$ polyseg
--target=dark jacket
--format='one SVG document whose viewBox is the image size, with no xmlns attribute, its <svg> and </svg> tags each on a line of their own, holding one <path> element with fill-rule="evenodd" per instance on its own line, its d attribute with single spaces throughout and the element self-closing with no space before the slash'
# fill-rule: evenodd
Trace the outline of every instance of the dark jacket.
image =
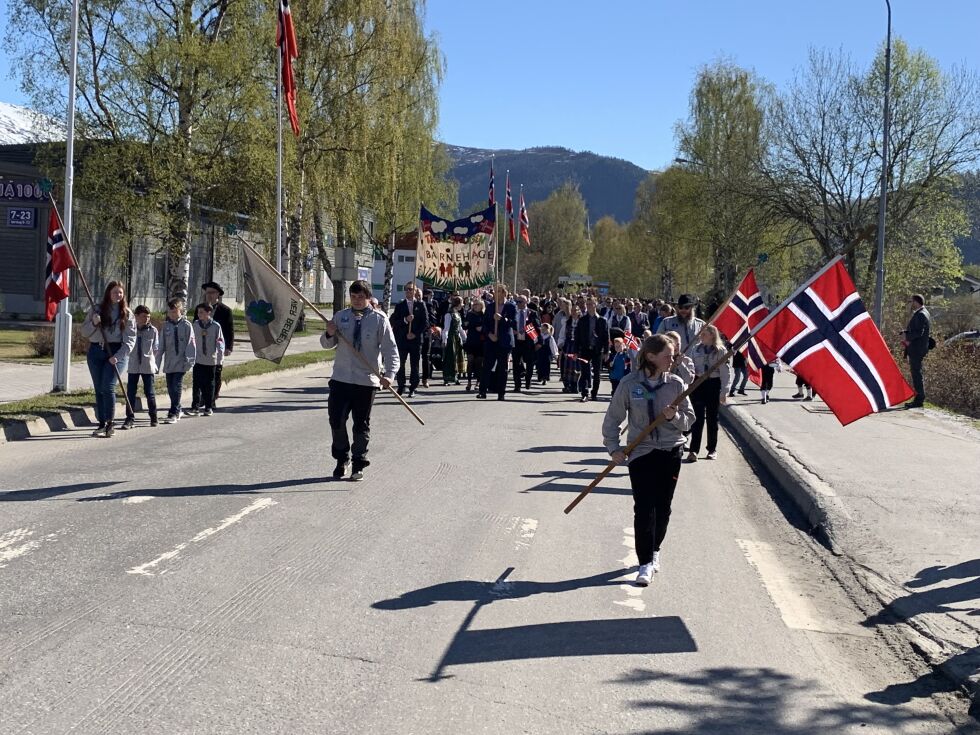
<svg viewBox="0 0 980 735">
<path fill-rule="evenodd" d="M 478 355 L 482 355 L 483 351 L 483 346 L 486 340 L 485 334 L 483 330 L 485 313 L 479 313 L 471 311 L 464 316 L 464 327 L 466 334 L 466 338 L 464 344 L 464 350 L 468 353 Z"/>
<path fill-rule="evenodd" d="M 639 338 L 645 329 L 649 328 L 649 322 L 647 314 L 641 311 L 639 312 L 630 312 L 628 315 L 632 325 L 632 333 Z"/>
<path fill-rule="evenodd" d="M 235 341 L 234 322 L 233 315 L 231 309 L 220 301 L 213 306 L 212 319 L 220 325 L 224 343 L 224 349 L 229 352 L 233 351 Z"/>
<path fill-rule="evenodd" d="M 541 344 L 541 322 L 538 312 L 528 306 L 525 325 L 529 324 L 533 325 L 538 336 L 533 342 L 533 344 Z M 515 338 L 519 337 L 517 331 L 519 327 L 519 318 L 518 311 L 515 307 Z M 530 341 L 525 333 L 525 341 Z"/>
<path fill-rule="evenodd" d="M 495 322 L 494 318 L 496 303 L 491 304 L 484 314 L 484 328 L 488 341 L 484 344 L 488 350 L 493 347 L 510 352 L 514 347 L 514 330 L 516 323 L 516 305 L 511 301 L 506 301 L 501 308 L 502 317 L 496 325 L 498 339 L 495 343 L 490 339 L 490 335 L 494 334 Z"/>
<path fill-rule="evenodd" d="M 400 347 L 404 347 L 411 342 L 415 343 L 429 333 L 430 324 L 428 308 L 422 300 L 414 299 L 412 311 L 413 320 L 410 326 L 406 319 L 408 315 L 408 301 L 404 300 L 395 306 L 390 320 L 395 337 L 396 344 Z M 408 338 L 409 325 L 413 334 L 412 339 Z"/>
<path fill-rule="evenodd" d="M 907 354 L 911 356 L 925 356 L 929 349 L 929 342 L 931 327 L 931 322 L 929 313 L 924 307 L 917 310 L 911 317 L 904 334 L 907 342 Z"/>
<path fill-rule="evenodd" d="M 576 326 L 575 343 L 578 353 L 583 357 L 593 357 L 607 351 L 609 342 L 608 325 L 605 319 L 598 315 L 592 320 L 588 313 L 580 317 Z M 589 332 L 590 320 L 594 321 L 594 327 L 591 336 Z"/>
</svg>

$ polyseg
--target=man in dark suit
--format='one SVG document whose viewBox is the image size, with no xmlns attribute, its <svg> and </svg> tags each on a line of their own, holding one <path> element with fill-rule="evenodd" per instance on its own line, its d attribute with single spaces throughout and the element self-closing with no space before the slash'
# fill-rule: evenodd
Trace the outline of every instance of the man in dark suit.
<svg viewBox="0 0 980 735">
<path fill-rule="evenodd" d="M 439 314 L 440 305 L 436 303 L 431 289 L 423 289 L 423 301 L 427 310 L 430 328 L 422 337 L 421 352 L 422 373 L 421 382 L 423 388 L 429 388 L 428 380 L 432 379 L 433 370 L 431 360 L 432 344 L 432 338 L 431 327 L 436 325 L 441 326 L 443 321 Z"/>
<path fill-rule="evenodd" d="M 486 399 L 488 390 L 491 385 L 497 390 L 498 400 L 505 400 L 507 380 L 507 360 L 515 345 L 514 334 L 517 314 L 515 304 L 507 299 L 507 287 L 501 283 L 495 287 L 495 300 L 485 312 L 484 321 L 484 331 L 488 339 L 484 346 L 484 370 L 477 399 Z"/>
<path fill-rule="evenodd" d="M 420 298 L 416 298 L 419 294 L 413 280 L 404 285 L 405 299 L 396 306 L 392 314 L 391 323 L 399 353 L 400 365 L 396 377 L 399 395 L 404 393 L 406 378 L 405 372 L 406 356 L 410 361 L 409 397 L 414 396 L 420 382 L 419 365 L 423 340 L 430 327 L 427 307 Z"/>
<path fill-rule="evenodd" d="M 522 294 L 516 298 L 515 333 L 515 344 L 513 354 L 513 374 L 515 386 L 515 392 L 521 392 L 522 382 L 525 390 L 530 389 L 535 358 L 535 351 L 541 343 L 541 326 L 539 317 L 537 312 L 531 309 L 526 295 Z M 533 339 L 526 332 L 527 325 L 532 325 L 536 335 Z"/>
<path fill-rule="evenodd" d="M 597 304 L 595 297 L 589 297 L 586 303 L 586 314 L 579 318 L 576 328 L 575 342 L 579 357 L 586 361 L 582 363 L 578 387 L 583 402 L 596 399 L 600 384 L 600 370 L 604 355 L 608 352 L 609 342 L 608 324 L 596 311 Z"/>
<path fill-rule="evenodd" d="M 922 295 L 915 294 L 910 297 L 910 308 L 912 315 L 904 333 L 903 343 L 909 364 L 913 385 L 916 394 L 913 400 L 906 404 L 905 408 L 918 408 L 924 405 L 925 398 L 923 376 L 923 360 L 929 350 L 931 325 L 930 313 L 924 308 L 924 299 Z"/>
<path fill-rule="evenodd" d="M 215 281 L 210 281 L 202 285 L 204 301 L 212 307 L 212 319 L 220 326 L 224 342 L 224 357 L 232 353 L 235 339 L 233 314 L 230 308 L 219 301 L 225 291 Z M 222 364 L 215 365 L 215 386 L 212 410 L 216 408 L 222 382 Z"/>
<path fill-rule="evenodd" d="M 642 336 L 644 330 L 648 329 L 650 324 L 647 313 L 643 311 L 641 300 L 636 300 L 632 311 L 628 314 L 632 327 L 631 331 L 639 340 Z"/>
</svg>

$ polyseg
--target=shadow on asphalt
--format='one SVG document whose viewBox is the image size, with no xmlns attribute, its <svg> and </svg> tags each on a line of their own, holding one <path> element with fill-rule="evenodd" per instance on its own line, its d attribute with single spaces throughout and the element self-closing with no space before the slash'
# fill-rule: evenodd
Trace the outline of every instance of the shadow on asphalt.
<svg viewBox="0 0 980 735">
<path fill-rule="evenodd" d="M 980 616 L 980 558 L 950 566 L 934 566 L 923 569 L 904 587 L 915 589 L 934 587 L 912 592 L 894 600 L 862 624 L 868 627 L 898 624 L 920 614 L 962 612 L 970 616 Z M 889 704 L 906 703 L 915 698 L 927 698 L 935 693 L 956 691 L 961 689 L 953 680 L 939 672 L 929 672 L 912 681 L 891 685 L 880 691 L 867 694 L 866 699 L 875 702 Z M 955 672 L 957 677 L 965 679 L 980 674 L 980 646 L 960 652 L 941 663 L 949 673 Z M 980 697 L 975 697 L 969 713 L 980 720 Z M 966 580 L 955 584 L 933 587 L 952 580 Z M 963 606 L 964 602 L 973 608 L 967 613 Z"/>
<path fill-rule="evenodd" d="M 725 667 L 707 669 L 688 674 L 675 674 L 648 669 L 634 669 L 611 683 L 636 685 L 638 695 L 648 697 L 631 701 L 632 708 L 649 711 L 652 719 L 660 712 L 666 719 L 676 720 L 679 714 L 689 722 L 683 727 L 661 727 L 647 731 L 659 735 L 732 735 L 746 733 L 764 733 L 768 735 L 806 735 L 847 732 L 864 727 L 873 727 L 881 731 L 894 731 L 920 723 L 937 725 L 936 718 L 895 707 L 828 701 L 828 696 L 815 697 L 819 690 L 816 682 L 792 676 L 771 668 L 747 668 Z M 665 692 L 685 691 L 684 699 L 668 699 Z M 814 703 L 802 714 L 801 701 Z"/>
<path fill-rule="evenodd" d="M 320 484 L 339 485 L 330 476 L 248 484 L 218 484 L 214 485 L 148 489 L 144 488 L 123 491 L 97 496 L 78 498 L 76 502 L 105 501 L 123 499 L 134 496 L 145 496 L 165 498 L 173 497 L 214 496 L 226 495 L 295 493 L 302 492 L 343 491 L 349 489 L 346 485 L 342 487 L 330 487 L 319 489 L 292 489 L 310 485 Z M 269 493 L 277 489 L 279 493 Z"/>
<path fill-rule="evenodd" d="M 523 453 L 549 453 L 553 452 L 588 453 L 598 455 L 608 454 L 603 446 L 580 446 L 549 446 L 527 447 L 516 451 Z"/>
<path fill-rule="evenodd" d="M 81 483 L 56 487 L 16 490 L 0 492 L 0 502 L 31 501 L 45 500 L 74 493 L 110 487 L 119 484 L 124 481 L 106 481 L 102 482 Z"/>
<path fill-rule="evenodd" d="M 229 407 L 221 407 L 220 414 L 248 414 L 272 412 L 286 412 L 316 410 L 324 410 L 326 407 L 326 401 L 305 401 L 305 402 L 283 403 L 285 402 L 275 403 L 251 404 Z"/>
</svg>

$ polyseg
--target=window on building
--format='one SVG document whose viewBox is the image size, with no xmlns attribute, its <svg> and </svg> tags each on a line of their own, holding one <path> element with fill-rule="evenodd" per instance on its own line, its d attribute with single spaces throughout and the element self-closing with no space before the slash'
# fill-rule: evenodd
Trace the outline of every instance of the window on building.
<svg viewBox="0 0 980 735">
<path fill-rule="evenodd" d="M 166 286 L 166 278 L 167 274 L 166 263 L 166 254 L 158 254 L 154 256 L 153 265 L 153 280 L 154 286 Z"/>
<path fill-rule="evenodd" d="M 404 257 L 404 262 L 408 263 L 411 262 L 415 262 L 415 256 L 407 255 L 405 256 Z"/>
</svg>

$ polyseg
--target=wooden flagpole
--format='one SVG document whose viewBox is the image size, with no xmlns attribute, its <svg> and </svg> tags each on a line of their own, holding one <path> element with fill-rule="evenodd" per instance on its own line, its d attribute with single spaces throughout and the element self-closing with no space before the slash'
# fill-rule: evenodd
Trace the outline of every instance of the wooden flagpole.
<svg viewBox="0 0 980 735">
<path fill-rule="evenodd" d="M 58 221 L 64 243 L 68 250 L 74 264 L 80 280 L 92 307 L 93 311 L 97 311 L 97 306 L 72 245 L 58 209 L 52 194 L 49 191 L 48 196 Z M 113 367 L 129 413 L 135 413 L 129 400 L 127 390 L 117 363 L 113 363 Z M 107 353 L 109 344 L 104 327 L 100 320 L 99 329 L 102 338 L 104 347 Z"/>
<path fill-rule="evenodd" d="M 334 336 L 347 345 L 363 364 L 380 380 L 384 377 L 376 366 L 372 366 L 360 351 L 355 349 L 349 340 L 342 334 L 338 327 Z M 293 285 L 274 269 L 270 269 L 276 274 L 283 283 L 287 286 L 326 323 L 333 322 L 311 302 L 306 296 L 296 289 Z M 404 400 L 390 384 L 387 389 L 412 415 L 421 425 L 426 425 L 423 420 Z M 259 257 L 265 258 L 240 236 L 236 234 L 235 236 L 243 246 L 248 248 Z"/>
<path fill-rule="evenodd" d="M 873 232 L 873 226 L 868 226 L 861 231 L 856 238 L 842 251 L 833 257 L 812 276 L 808 279 L 752 329 L 734 342 L 724 356 L 714 363 L 668 406 L 675 409 L 715 371 L 746 343 L 751 339 L 798 296 L 846 255 L 855 248 Z M 611 460 L 603 470 L 564 510 L 565 515 L 570 513 L 618 464 Z M 628 457 L 648 435 L 667 420 L 662 412 L 622 451 Z"/>
</svg>

